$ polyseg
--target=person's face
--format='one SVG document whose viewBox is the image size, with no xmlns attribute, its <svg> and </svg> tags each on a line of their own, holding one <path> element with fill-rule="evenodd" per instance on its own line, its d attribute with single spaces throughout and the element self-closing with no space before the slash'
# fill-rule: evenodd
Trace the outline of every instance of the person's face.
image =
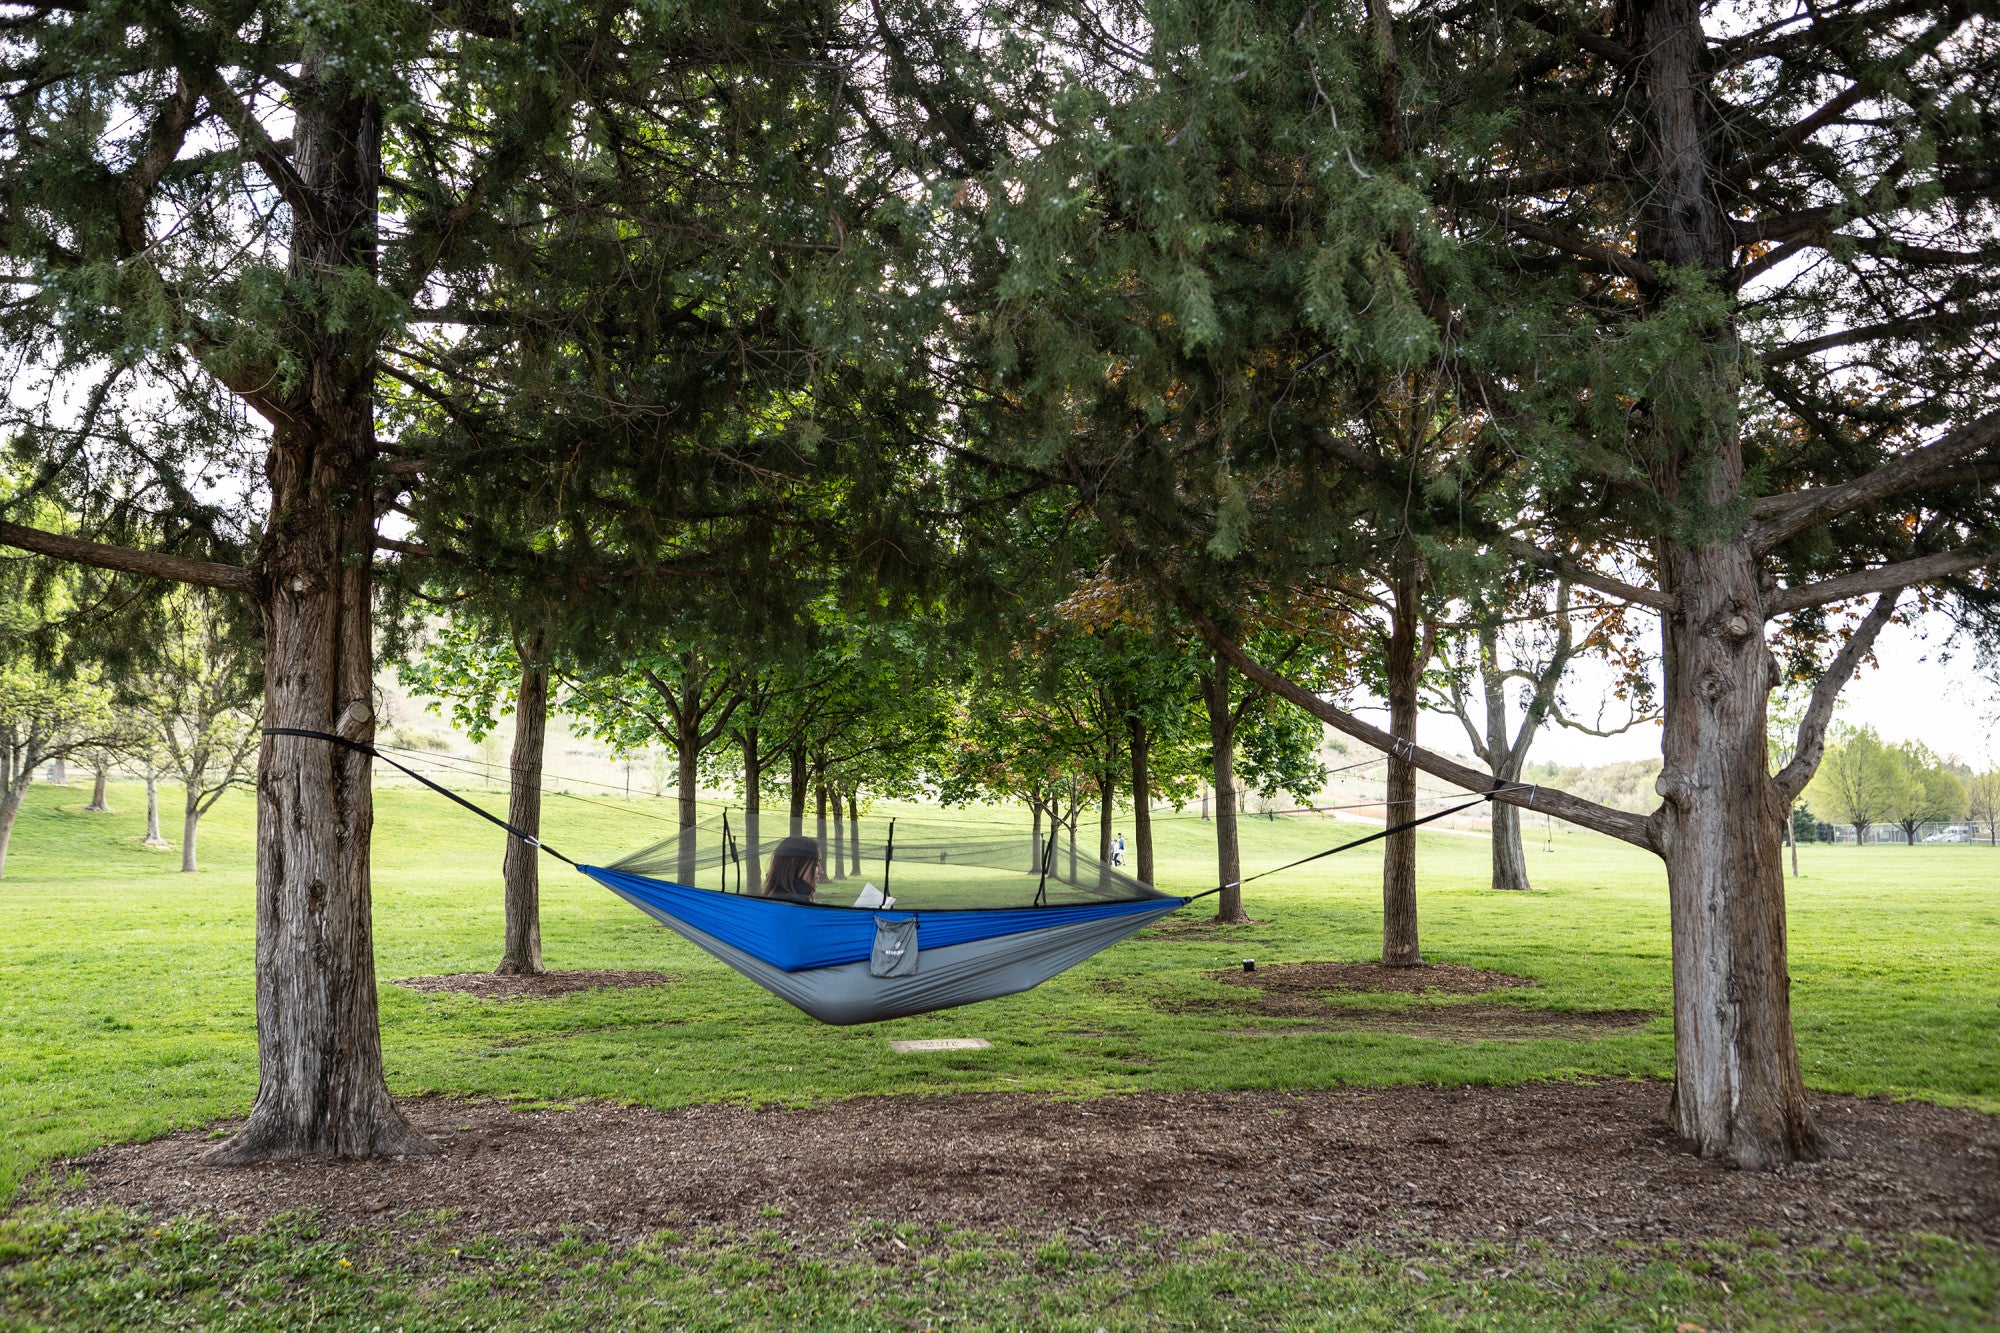
<svg viewBox="0 0 2000 1333">
<path fill-rule="evenodd" d="M 822 874 L 820 865 L 816 861 L 807 864 L 802 873 L 802 877 L 805 883 L 815 887 L 822 882 Z"/>
</svg>

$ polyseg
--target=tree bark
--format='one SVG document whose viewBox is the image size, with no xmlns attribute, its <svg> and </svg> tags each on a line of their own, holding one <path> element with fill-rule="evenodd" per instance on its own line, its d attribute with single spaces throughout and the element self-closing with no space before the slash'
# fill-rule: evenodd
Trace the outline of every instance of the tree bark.
<svg viewBox="0 0 2000 1333">
<path fill-rule="evenodd" d="M 1237 792 L 1233 768 L 1235 734 L 1238 720 L 1233 707 L 1232 675 L 1228 662 L 1217 654 L 1211 672 L 1202 673 L 1201 687 L 1211 735 L 1212 765 L 1211 779 L 1214 788 L 1218 883 L 1222 888 L 1218 895 L 1217 922 L 1240 923 L 1249 921 L 1242 898 Z"/>
<path fill-rule="evenodd" d="M 744 846 L 745 868 L 738 875 L 747 882 L 762 886 L 760 843 L 762 758 L 759 746 L 759 728 L 753 723 L 744 728 L 740 737 L 744 763 Z"/>
<path fill-rule="evenodd" d="M 399 1155 L 435 1151 L 406 1121 L 389 1096 L 382 1065 L 371 920 L 372 763 L 367 755 L 305 736 L 264 736 L 258 777 L 257 998 L 260 1087 L 243 1129 L 209 1155 L 218 1164 L 298 1157 Z M 287 411 L 276 413 L 266 463 L 270 518 L 252 565 L 267 646 L 264 717 L 271 727 L 315 729 L 367 744 L 374 736 L 371 626 L 375 354 L 365 335 L 301 302 L 299 386 Z M 293 96 L 295 168 L 314 207 L 293 210 L 291 278 L 316 289 L 374 271 L 380 163 L 379 108 L 319 53 L 307 52 Z"/>
<path fill-rule="evenodd" d="M 688 723 L 682 720 L 682 742 L 676 749 L 678 834 L 677 855 L 677 882 L 693 886 L 697 862 L 697 843 L 696 826 L 699 818 L 697 800 L 699 747 L 691 738 Z"/>
<path fill-rule="evenodd" d="M 509 822 L 529 836 L 539 837 L 545 748 L 548 672 L 543 653 L 545 636 L 540 629 L 516 634 L 517 654 L 521 664 L 509 766 Z M 539 851 L 512 835 L 506 841 L 503 857 L 504 939 L 503 956 L 495 970 L 500 975 L 540 975 L 544 971 L 539 916 Z"/>
<path fill-rule="evenodd" d="M 822 866 L 822 874 L 827 863 L 828 837 L 828 805 L 829 795 L 827 787 L 823 781 L 816 785 L 816 841 Z"/>
<path fill-rule="evenodd" d="M 111 813 L 111 809 L 108 805 L 107 793 L 108 781 L 108 765 L 101 762 L 94 765 L 94 779 L 92 800 L 83 809 L 87 812 Z"/>
<path fill-rule="evenodd" d="M 1039 792 L 1032 792 L 1030 796 L 1032 827 L 1029 863 L 1029 873 L 1039 875 L 1043 869 L 1043 861 L 1046 854 L 1042 833 L 1043 813 L 1042 799 Z"/>
<path fill-rule="evenodd" d="M 1134 821 L 1135 875 L 1141 882 L 1150 885 L 1154 882 L 1154 854 L 1150 814 L 1150 736 L 1143 720 L 1135 716 L 1130 719 L 1130 740 Z"/>
<path fill-rule="evenodd" d="M 1531 889 L 1522 837 L 1519 807 L 1495 802 L 1491 804 L 1492 879 L 1491 886 L 1494 890 L 1525 891 Z"/>
<path fill-rule="evenodd" d="M 1789 851 L 1792 879 L 1800 878 L 1799 858 L 1795 824 L 1797 816 L 1788 810 L 1784 829 L 1786 845 Z"/>
<path fill-rule="evenodd" d="M 1077 830 L 1080 800 L 1078 780 L 1072 775 L 1070 782 L 1070 795 L 1067 846 L 1068 844 L 1068 881 L 1073 884 L 1077 882 L 1078 869 Z"/>
<path fill-rule="evenodd" d="M 836 788 L 831 795 L 832 817 L 832 872 L 834 880 L 846 878 L 847 843 L 844 801 L 840 792 Z"/>
<path fill-rule="evenodd" d="M 1418 649 L 1418 602 L 1420 574 L 1413 564 L 1405 563 L 1392 581 L 1391 627 L 1386 665 L 1392 736 L 1407 746 L 1415 744 L 1421 664 Z M 1383 906 L 1382 963 L 1390 968 L 1421 965 L 1416 894 L 1416 831 L 1408 830 L 1385 838 L 1382 886 Z M 1404 823 L 1415 816 L 1416 769 L 1405 751 L 1399 749 L 1388 756 L 1384 827 Z"/>
<path fill-rule="evenodd" d="M 27 788 L 32 780 L 31 774 L 12 789 L 0 794 L 0 879 L 4 879 L 8 847 Z"/>
<path fill-rule="evenodd" d="M 199 786 L 191 781 L 187 787 L 184 809 L 181 873 L 196 873 L 198 869 L 197 856 L 198 827 L 201 816 L 199 805 Z"/>
<path fill-rule="evenodd" d="M 1675 1015 L 1675 1088 L 1669 1114 L 1674 1130 L 1703 1154 L 1746 1168 L 1767 1169 L 1826 1150 L 1806 1103 L 1791 1023 L 1783 868 L 1777 824 L 1790 804 L 1768 770 L 1767 695 L 1778 673 L 1763 636 L 1767 610 L 1759 558 L 1740 530 L 1707 546 L 1666 535 L 1656 545 L 1655 564 L 1670 609 L 1663 616 L 1663 769 L 1656 786 L 1664 802 L 1649 820 L 1667 870 L 1672 938 Z M 1639 237 L 1641 259 L 1672 271 L 1701 271 L 1726 292 L 1735 248 L 1727 214 L 1717 197 L 1719 138 L 1710 113 L 1708 53 L 1700 0 L 1636 0 L 1627 12 L 1640 62 L 1636 82 L 1646 124 L 1648 195 Z M 1655 475 L 1667 501 L 1697 514 L 1726 514 L 1741 495 L 1744 470 L 1738 418 L 1742 352 L 1727 316 L 1695 331 L 1700 343 L 1684 365 L 1662 376 L 1675 400 L 1658 415 Z"/>
<path fill-rule="evenodd" d="M 157 773 L 148 765 L 145 776 L 147 819 L 146 833 L 141 845 L 163 849 L 168 845 L 160 833 Z"/>
<path fill-rule="evenodd" d="M 1109 882 L 1109 870 L 1111 862 L 1115 812 L 1115 779 L 1108 765 L 1097 773 L 1097 784 L 1099 788 L 1099 838 L 1097 856 L 1099 864 L 1099 885 L 1106 886 Z"/>
<path fill-rule="evenodd" d="M 790 752 L 789 793 L 789 836 L 803 836 L 804 821 L 808 796 L 807 757 L 803 741 L 794 744 Z"/>
<path fill-rule="evenodd" d="M 859 824 L 858 789 L 850 789 L 847 795 L 849 814 L 850 860 L 853 872 L 858 875 L 861 873 L 862 840 Z"/>
</svg>

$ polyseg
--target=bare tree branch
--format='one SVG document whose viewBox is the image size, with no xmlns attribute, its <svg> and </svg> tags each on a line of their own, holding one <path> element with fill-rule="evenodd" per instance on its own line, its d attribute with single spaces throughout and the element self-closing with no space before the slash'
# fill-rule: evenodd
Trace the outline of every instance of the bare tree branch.
<svg viewBox="0 0 2000 1333">
<path fill-rule="evenodd" d="M 1950 432 L 1938 440 L 1900 456 L 1851 481 L 1837 485 L 1763 497 L 1751 508 L 1754 521 L 1746 535 L 1753 546 L 1765 551 L 1796 534 L 1866 504 L 1919 488 L 1945 469 L 1970 460 L 2000 440 L 2000 410 L 1996 410 Z M 1862 591 L 1883 591 L 1888 585 L 1880 585 Z"/>
<path fill-rule="evenodd" d="M 1795 800 L 1815 773 L 1823 753 L 1825 735 L 1839 692 L 1852 676 L 1884 626 L 1890 621 L 1903 588 L 1899 587 L 1883 593 L 1817 682 L 1798 730 L 1792 758 L 1774 779 L 1788 806 Z"/>
<path fill-rule="evenodd" d="M 2000 560 L 2000 552 L 1990 551 L 1948 552 L 1911 559 L 1814 582 L 1795 588 L 1779 589 L 1767 602 L 1765 615 L 1770 616 L 1865 595 L 1899 589 L 1976 570 Z"/>
</svg>

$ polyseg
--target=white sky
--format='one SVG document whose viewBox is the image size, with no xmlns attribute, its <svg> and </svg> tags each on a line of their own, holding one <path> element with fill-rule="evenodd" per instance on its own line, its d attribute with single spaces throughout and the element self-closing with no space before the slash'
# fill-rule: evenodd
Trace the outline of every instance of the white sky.
<svg viewBox="0 0 2000 1333">
<path fill-rule="evenodd" d="M 1911 626 L 1890 625 L 1877 642 L 1877 665 L 1865 669 L 1843 689 L 1837 720 L 1857 725 L 1873 725 L 1886 741 L 1921 740 L 1941 755 L 1955 756 L 1980 769 L 2000 767 L 2000 687 L 1977 670 L 1971 650 L 1944 648 L 1948 627 L 1941 617 L 1931 616 Z M 1530 762 L 1552 761 L 1565 765 L 1593 765 L 1658 756 L 1659 727 L 1645 723 L 1617 737 L 1598 738 L 1556 727 L 1544 728 L 1530 752 Z M 1468 739 L 1457 719 L 1445 713 L 1426 713 L 1420 720 L 1419 739 L 1426 747 L 1463 755 L 1471 753 Z M 1603 671 L 1587 661 L 1575 667 L 1563 693 L 1576 706 L 1586 702 Z M 1379 706 L 1356 709 L 1379 722 L 1383 710 Z"/>
</svg>

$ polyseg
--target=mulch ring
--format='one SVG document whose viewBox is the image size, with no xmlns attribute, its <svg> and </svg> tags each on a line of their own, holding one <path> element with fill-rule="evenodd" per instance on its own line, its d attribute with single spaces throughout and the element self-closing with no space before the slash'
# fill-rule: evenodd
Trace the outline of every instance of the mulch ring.
<svg viewBox="0 0 2000 1333">
<path fill-rule="evenodd" d="M 1406 994 L 1478 995 L 1500 990 L 1531 987 L 1537 984 L 1531 979 L 1485 969 L 1445 963 L 1422 964 L 1410 967 L 1388 967 L 1376 962 L 1305 962 L 1258 965 L 1254 971 L 1228 970 L 1211 974 L 1221 983 L 1256 988 L 1267 996 L 1304 994 L 1317 997 L 1334 991 Z"/>
<path fill-rule="evenodd" d="M 443 1151 L 407 1161 L 315 1161 L 222 1169 L 199 1164 L 211 1140 L 196 1132 L 100 1151 L 78 1161 L 89 1182 L 64 1201 L 149 1208 L 157 1216 L 204 1212 L 250 1226 L 294 1209 L 318 1213 L 331 1224 L 411 1230 L 551 1239 L 567 1232 L 624 1244 L 662 1229 L 713 1226 L 838 1241 L 869 1220 L 1117 1241 L 1221 1232 L 1278 1245 L 1541 1239 L 1566 1247 L 1740 1236 L 1754 1226 L 1799 1243 L 1837 1233 L 1945 1232 L 2000 1244 L 2000 1118 L 1930 1104 L 1815 1096 L 1816 1115 L 1849 1156 L 1766 1174 L 1733 1171 L 1680 1151 L 1663 1126 L 1668 1089 L 1658 1082 L 1622 1081 L 1493 1088 L 1147 1093 L 1073 1101 L 1023 1094 L 876 1097 L 795 1110 L 714 1104 L 669 1111 L 590 1104 L 567 1110 L 514 1111 L 501 1104 L 428 1099 L 405 1104 L 412 1119 Z"/>
<path fill-rule="evenodd" d="M 494 1000 L 553 998 L 600 989 L 632 989 L 671 985 L 682 979 L 676 974 L 654 971 L 587 970 L 583 971 L 553 971 L 531 976 L 488 973 L 464 973 L 399 979 L 393 984 L 424 993 L 456 993 Z"/>
</svg>

